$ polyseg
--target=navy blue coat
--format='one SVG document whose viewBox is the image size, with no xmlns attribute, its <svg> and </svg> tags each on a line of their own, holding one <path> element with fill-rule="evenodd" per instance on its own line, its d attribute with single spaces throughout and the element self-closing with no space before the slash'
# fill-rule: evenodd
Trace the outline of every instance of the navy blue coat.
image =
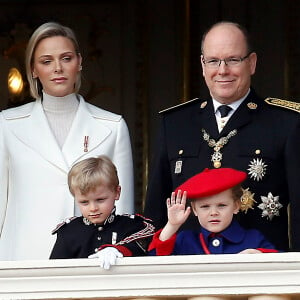
<svg viewBox="0 0 300 300">
<path fill-rule="evenodd" d="M 200 232 L 203 234 L 205 244 L 211 254 L 234 254 L 246 249 L 258 249 L 264 252 L 277 252 L 274 246 L 268 241 L 265 238 L 260 232 L 254 229 L 246 230 L 239 225 L 237 221 L 233 221 L 230 226 L 226 228 L 223 232 L 216 236 L 211 236 L 212 233 L 202 228 L 201 231 L 184 230 L 180 232 L 172 238 L 163 242 L 157 241 L 158 237 L 158 234 L 156 234 L 150 246 L 150 255 L 185 255 L 206 254 L 199 237 Z"/>
<path fill-rule="evenodd" d="M 248 188 L 254 195 L 256 202 L 254 209 L 242 214 L 240 220 L 241 225 L 246 228 L 256 228 L 260 231 L 280 250 L 289 250 L 287 205 L 291 205 L 291 227 L 292 249 L 300 252 L 300 122 L 299 113 L 288 109 L 267 104 L 252 91 L 232 116 L 220 134 L 219 134 L 215 117 L 212 100 L 203 101 L 197 100 L 169 110 L 162 113 L 161 125 L 158 137 L 156 151 L 151 167 L 144 214 L 153 219 L 157 228 L 163 227 L 167 221 L 166 200 L 174 189 L 189 178 L 207 168 L 213 168 L 211 157 L 214 151 L 203 138 L 202 127 L 217 141 L 235 128 L 238 133 L 231 138 L 221 151 L 223 155 L 222 167 L 230 167 L 249 173 L 249 165 L 254 159 L 263 162 L 266 166 L 266 173 L 260 181 L 250 176 L 243 184 L 243 188 Z M 279 216 L 275 216 L 271 219 L 262 216 L 263 210 L 257 206 L 262 203 L 261 196 L 267 197 L 269 193 L 278 198 L 283 207 L 279 209 Z M 191 217 L 185 228 L 195 229 L 199 226 L 198 222 L 194 222 Z M 182 161 L 181 172 L 176 174 L 175 167 L 177 161 Z"/>
</svg>

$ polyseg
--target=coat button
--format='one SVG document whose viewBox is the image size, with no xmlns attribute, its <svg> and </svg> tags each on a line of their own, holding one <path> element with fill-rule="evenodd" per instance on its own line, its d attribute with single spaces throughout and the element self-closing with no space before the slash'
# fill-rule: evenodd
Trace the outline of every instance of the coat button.
<svg viewBox="0 0 300 300">
<path fill-rule="evenodd" d="M 102 231 L 103 229 L 104 228 L 100 226 L 99 228 L 98 226 L 98 231 Z"/>
<path fill-rule="evenodd" d="M 102 238 L 99 236 L 97 238 L 98 241 L 101 241 Z"/>
<path fill-rule="evenodd" d="M 212 242 L 212 244 L 214 247 L 218 247 L 220 245 L 220 241 L 218 239 L 214 239 Z"/>
</svg>

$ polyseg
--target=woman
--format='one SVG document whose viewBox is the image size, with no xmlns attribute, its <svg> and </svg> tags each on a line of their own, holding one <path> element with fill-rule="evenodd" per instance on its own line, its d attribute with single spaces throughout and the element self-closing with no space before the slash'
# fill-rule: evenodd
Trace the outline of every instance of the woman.
<svg viewBox="0 0 300 300">
<path fill-rule="evenodd" d="M 50 22 L 42 25 L 34 32 L 28 43 L 26 54 L 26 68 L 31 94 L 37 100 L 16 108 L 5 110 L 0 114 L 0 174 L 1 178 L 0 193 L 0 260 L 47 259 L 55 240 L 50 231 L 62 220 L 77 213 L 73 198 L 68 190 L 67 179 L 67 173 L 73 164 L 85 158 L 104 154 L 110 157 L 116 166 L 122 187 L 123 198 L 117 203 L 117 213 L 133 213 L 133 171 L 131 147 L 127 125 L 122 117 L 89 104 L 81 96 L 77 94 L 80 87 L 81 66 L 82 60 L 76 38 L 72 30 L 57 23 Z"/>
</svg>

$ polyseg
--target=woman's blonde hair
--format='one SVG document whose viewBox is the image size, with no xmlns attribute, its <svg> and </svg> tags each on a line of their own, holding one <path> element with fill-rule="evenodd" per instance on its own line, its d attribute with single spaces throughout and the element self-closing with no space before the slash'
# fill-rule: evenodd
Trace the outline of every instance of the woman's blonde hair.
<svg viewBox="0 0 300 300">
<path fill-rule="evenodd" d="M 68 181 L 69 189 L 74 197 L 74 190 L 79 189 L 80 193 L 84 195 L 91 191 L 95 190 L 98 186 L 103 185 L 107 186 L 113 191 L 115 191 L 119 185 L 119 181 L 116 167 L 108 157 L 104 155 L 99 155 L 101 156 L 88 158 L 77 163 L 73 166 L 69 172 L 68 177 Z"/>
<path fill-rule="evenodd" d="M 55 22 L 47 22 L 38 27 L 34 32 L 31 37 L 28 43 L 25 55 L 25 59 L 26 73 L 29 84 L 30 90 L 31 95 L 36 99 L 42 97 L 42 85 L 39 78 L 33 78 L 32 73 L 33 66 L 34 60 L 34 56 L 36 48 L 41 41 L 46 38 L 57 36 L 67 37 L 73 43 L 76 54 L 80 57 L 79 45 L 75 35 L 72 29 Z M 81 84 L 81 75 L 79 71 L 78 73 L 74 88 L 74 92 L 76 93 L 79 91 Z"/>
</svg>

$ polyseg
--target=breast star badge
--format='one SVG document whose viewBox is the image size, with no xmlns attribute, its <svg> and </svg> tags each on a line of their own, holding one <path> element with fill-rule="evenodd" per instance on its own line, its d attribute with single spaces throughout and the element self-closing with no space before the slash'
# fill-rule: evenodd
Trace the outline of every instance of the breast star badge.
<svg viewBox="0 0 300 300">
<path fill-rule="evenodd" d="M 269 219 L 270 220 L 272 220 L 274 216 L 279 216 L 279 211 L 283 206 L 279 201 L 279 196 L 273 196 L 271 192 L 269 192 L 267 196 L 261 196 L 262 203 L 258 205 L 258 209 L 259 207 L 262 211 L 262 217 L 265 217 Z"/>
<path fill-rule="evenodd" d="M 251 191 L 249 191 L 249 188 L 245 189 L 242 188 L 243 194 L 241 197 L 241 205 L 240 210 L 246 213 L 247 213 L 248 209 L 254 209 L 253 206 L 256 201 L 254 199 L 254 193 L 251 193 Z"/>
<path fill-rule="evenodd" d="M 262 159 L 257 158 L 250 161 L 248 170 L 249 172 L 250 178 L 252 178 L 257 181 L 262 180 L 266 173 L 266 169 L 267 165 L 262 161 Z"/>
</svg>

